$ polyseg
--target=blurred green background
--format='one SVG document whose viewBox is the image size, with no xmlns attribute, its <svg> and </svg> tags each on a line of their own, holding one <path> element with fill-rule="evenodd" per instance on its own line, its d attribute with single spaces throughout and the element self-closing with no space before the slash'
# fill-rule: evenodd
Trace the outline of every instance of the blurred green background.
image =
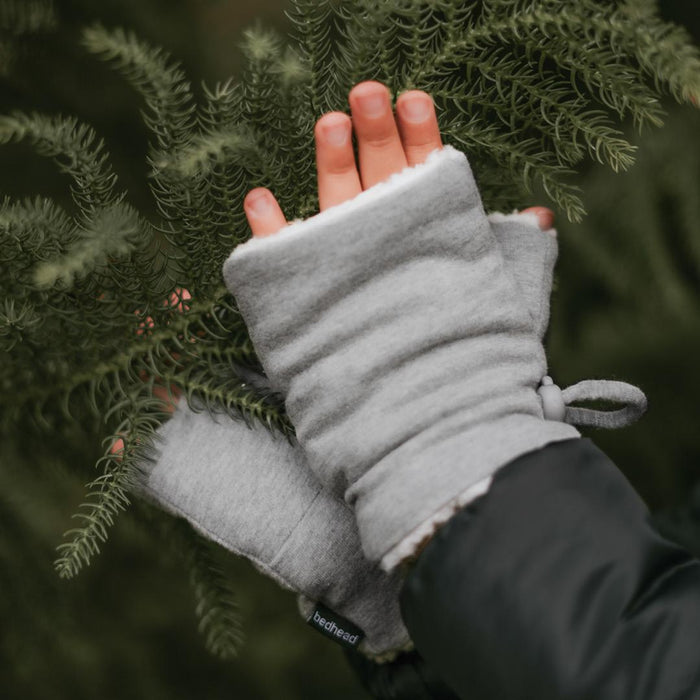
<svg viewBox="0 0 700 700">
<path fill-rule="evenodd" d="M 314 699 L 367 697 L 338 650 L 299 621 L 293 595 L 281 591 L 244 561 L 228 560 L 226 572 L 238 591 L 247 640 L 238 659 L 224 663 L 206 654 L 198 634 L 191 591 L 181 559 L 148 530 L 147 519 L 130 514 L 121 518 L 104 550 L 87 571 L 72 581 L 59 581 L 52 568 L 54 550 L 79 503 L 102 447 L 88 427 L 72 426 L 58 435 L 41 435 L 24 425 L 0 439 L 0 696 L 6 700 L 244 698 Z M 593 165 L 580 175 L 590 216 L 581 226 L 560 223 L 561 256 L 548 345 L 552 370 L 561 385 L 590 377 L 620 378 L 642 385 L 650 399 L 650 413 L 639 425 L 621 432 L 594 435 L 655 510 L 683 505 L 700 477 L 697 399 L 700 383 L 700 112 L 691 108 L 672 108 L 665 129 L 638 136 L 639 162 L 631 172 L 617 176 Z M 79 48 L 79 29 L 96 18 L 108 26 L 123 26 L 179 58 L 195 85 L 223 80 L 237 72 L 240 59 L 238 44 L 242 30 L 257 20 L 287 32 L 283 0 L 258 0 L 254 3 L 213 0 L 61 0 L 55 3 L 58 26 L 22 42 L 11 61 L 0 69 L 0 111 L 22 110 L 75 115 L 93 126 L 105 140 L 130 202 L 147 215 L 152 205 L 146 185 L 147 134 L 139 116 L 140 102 L 122 79 Z M 0 194 L 14 196 L 42 194 L 67 202 L 67 183 L 48 162 L 33 155 L 26 146 L 6 146 L 0 153 Z M 698 40 L 700 19 L 696 1 L 661 1 L 665 16 L 685 24 Z M 531 204 L 545 202 L 534 193 Z M 17 39 L 3 34 L 2 43 Z"/>
</svg>

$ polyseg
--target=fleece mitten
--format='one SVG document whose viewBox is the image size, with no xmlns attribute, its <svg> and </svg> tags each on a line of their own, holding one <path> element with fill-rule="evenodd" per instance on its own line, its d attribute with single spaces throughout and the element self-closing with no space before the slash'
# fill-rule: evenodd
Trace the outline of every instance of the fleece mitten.
<svg viewBox="0 0 700 700">
<path fill-rule="evenodd" d="M 409 636 L 402 622 L 398 606 L 399 576 L 386 574 L 363 557 L 354 517 L 350 507 L 327 491 L 309 469 L 298 445 L 256 423 L 250 426 L 224 415 L 213 417 L 205 410 L 194 412 L 183 399 L 171 419 L 158 432 L 157 458 L 143 463 L 139 488 L 142 495 L 175 515 L 186 519 L 199 533 L 236 554 L 246 557 L 262 572 L 284 587 L 300 594 L 300 609 L 310 624 L 339 643 L 361 651 L 376 659 L 391 658 L 395 652 L 411 648 Z"/>
<path fill-rule="evenodd" d="M 312 470 L 324 484 L 354 507 L 364 552 L 372 560 L 392 569 L 460 505 L 486 490 L 495 471 L 517 457 L 552 442 L 579 436 L 570 425 L 544 420 L 537 388 L 547 369 L 540 334 L 515 281 L 508 275 L 465 156 L 450 147 L 432 153 L 426 163 L 404 170 L 347 202 L 265 238 L 252 240 L 236 248 L 224 267 L 225 281 L 237 299 L 264 368 L 274 388 L 286 397 L 286 406 Z"/>
</svg>

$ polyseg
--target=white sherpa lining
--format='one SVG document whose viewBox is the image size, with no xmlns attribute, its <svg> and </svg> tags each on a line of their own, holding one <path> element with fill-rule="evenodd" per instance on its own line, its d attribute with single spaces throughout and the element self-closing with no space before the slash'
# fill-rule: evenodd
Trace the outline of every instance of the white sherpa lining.
<svg viewBox="0 0 700 700">
<path fill-rule="evenodd" d="M 488 476 L 465 490 L 442 507 L 427 520 L 413 530 L 383 557 L 380 563 L 381 568 L 386 572 L 390 572 L 394 569 L 403 561 L 413 556 L 421 543 L 433 536 L 437 529 L 451 519 L 456 513 L 478 497 L 487 493 L 493 480 L 493 476 Z"/>
</svg>

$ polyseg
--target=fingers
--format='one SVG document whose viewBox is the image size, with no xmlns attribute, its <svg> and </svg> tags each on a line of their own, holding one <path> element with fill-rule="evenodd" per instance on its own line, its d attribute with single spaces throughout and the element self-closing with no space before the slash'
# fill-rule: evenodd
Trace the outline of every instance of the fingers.
<svg viewBox="0 0 700 700">
<path fill-rule="evenodd" d="M 254 237 L 264 237 L 276 233 L 287 225 L 285 217 L 277 201 L 271 192 L 265 188 L 257 188 L 250 191 L 246 196 L 244 202 L 244 209 Z"/>
<path fill-rule="evenodd" d="M 554 222 L 554 213 L 546 207 L 536 206 L 521 211 L 522 214 L 528 213 L 532 213 L 536 215 L 538 219 L 540 227 L 542 231 L 549 231 L 553 230 Z"/>
<path fill-rule="evenodd" d="M 415 90 L 402 93 L 397 100 L 396 109 L 398 126 L 409 167 L 424 162 L 431 152 L 443 146 L 433 100 L 430 95 L 422 91 Z"/>
<path fill-rule="evenodd" d="M 443 146 L 432 98 L 424 92 L 414 90 L 403 94 L 397 101 L 396 119 L 392 112 L 388 89 L 379 82 L 366 81 L 355 86 L 349 96 L 353 120 L 341 112 L 328 113 L 318 120 L 315 131 L 320 211 L 353 198 L 362 191 L 398 172 L 408 165 L 412 166 L 425 161 L 429 153 Z M 352 142 L 353 126 L 357 137 L 360 165 L 360 173 L 356 166 Z"/>
<path fill-rule="evenodd" d="M 389 91 L 383 84 L 375 81 L 366 81 L 357 85 L 350 91 L 349 98 L 353 124 L 357 138 L 361 181 L 363 189 L 367 189 L 405 168 L 408 164 L 392 109 Z"/>
<path fill-rule="evenodd" d="M 322 211 L 351 199 L 360 193 L 405 168 L 424 162 L 430 153 L 443 147 L 433 98 L 421 90 L 411 90 L 401 94 L 396 101 L 396 117 L 393 113 L 389 90 L 381 83 L 374 81 L 363 81 L 350 90 L 349 99 L 352 118 L 341 112 L 326 113 L 318 121 L 315 128 L 316 156 L 318 176 L 319 204 Z M 244 202 L 245 211 L 254 236 L 259 237 L 273 235 L 288 224 L 273 194 L 265 188 L 257 188 L 248 193 Z M 545 207 L 532 207 L 522 212 L 536 214 L 542 231 L 553 231 L 554 213 Z M 356 164 L 352 142 L 353 129 L 356 135 L 359 159 L 359 171 Z"/>
<path fill-rule="evenodd" d="M 173 385 L 170 386 L 170 391 L 166 387 L 158 385 L 153 386 L 153 396 L 161 401 L 162 405 L 161 407 L 164 412 L 172 415 L 175 411 L 177 407 L 177 403 L 182 395 L 182 391 L 177 386 Z"/>
<path fill-rule="evenodd" d="M 442 147 L 442 143 L 432 98 L 424 92 L 415 90 L 404 93 L 398 99 L 394 118 L 389 90 L 381 83 L 374 81 L 364 81 L 353 88 L 349 95 L 352 119 L 342 112 L 334 112 L 323 115 L 318 121 L 315 128 L 316 156 L 318 176 L 319 206 L 322 211 L 353 198 L 363 190 L 383 181 L 403 168 L 424 162 L 430 152 Z M 243 205 L 254 237 L 270 236 L 282 229 L 287 223 L 283 213 L 271 192 L 264 188 L 257 188 L 248 193 Z M 356 164 L 352 142 L 353 128 L 357 138 L 359 161 L 359 172 Z"/>
<path fill-rule="evenodd" d="M 315 130 L 319 201 L 321 211 L 353 198 L 363 190 L 356 164 L 352 143 L 352 123 L 350 117 L 341 112 L 331 112 L 318 119 Z"/>
</svg>

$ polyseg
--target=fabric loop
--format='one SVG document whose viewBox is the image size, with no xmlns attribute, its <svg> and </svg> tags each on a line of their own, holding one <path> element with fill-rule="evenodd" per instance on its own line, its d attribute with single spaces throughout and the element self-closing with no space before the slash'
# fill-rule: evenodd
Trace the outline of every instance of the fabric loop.
<svg viewBox="0 0 700 700">
<path fill-rule="evenodd" d="M 563 390 L 562 394 L 566 407 L 565 422 L 575 425 L 609 429 L 613 429 L 628 426 L 635 422 L 647 411 L 647 398 L 643 391 L 637 387 L 625 382 L 609 380 L 584 380 Z M 609 411 L 578 407 L 570 405 L 576 402 L 595 400 L 609 401 L 622 406 L 618 409 Z"/>
</svg>

